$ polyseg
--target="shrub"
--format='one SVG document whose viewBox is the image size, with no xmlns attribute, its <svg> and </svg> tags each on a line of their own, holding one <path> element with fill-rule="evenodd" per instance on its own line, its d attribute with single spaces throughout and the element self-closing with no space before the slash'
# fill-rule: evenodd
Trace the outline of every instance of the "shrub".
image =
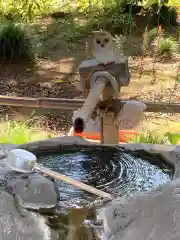
<svg viewBox="0 0 180 240">
<path fill-rule="evenodd" d="M 143 43 L 142 45 L 143 51 L 145 54 L 148 50 L 150 45 L 155 38 L 156 38 L 157 34 L 157 28 L 154 28 L 149 31 L 148 31 L 146 27 L 144 34 L 143 35 Z"/>
<path fill-rule="evenodd" d="M 55 6 L 55 2 L 57 5 L 57 0 L 25 0 L 27 1 L 21 0 L 9 0 L 5 1 L 0 1 L 0 18 L 3 18 L 7 20 L 16 21 L 22 20 L 28 22 L 28 21 L 32 21 L 35 17 L 43 13 L 47 13 L 47 12 L 51 11 L 52 8 L 56 8 Z"/>
<path fill-rule="evenodd" d="M 156 47 L 156 52 L 158 56 L 167 57 L 173 57 L 178 51 L 178 44 L 175 39 L 174 39 L 171 37 L 167 37 L 161 36 L 163 37 L 160 37 L 159 41 Z"/>
<path fill-rule="evenodd" d="M 24 30 L 19 26 L 17 26 L 12 23 L 5 23 L 0 26 L 0 60 L 10 61 L 23 59 L 30 60 L 30 61 L 34 60 L 34 55 L 32 50 L 32 46 L 30 40 Z"/>
<path fill-rule="evenodd" d="M 177 24 L 177 12 L 176 7 L 169 6 L 165 5 L 160 5 L 156 3 L 151 5 L 152 11 L 151 23 L 154 25 L 158 25 L 160 24 L 164 26 L 176 26 Z"/>
<path fill-rule="evenodd" d="M 143 53 L 147 54 L 149 50 L 149 54 L 152 55 L 152 54 L 161 57 L 172 57 L 176 54 L 178 53 L 178 49 L 179 47 L 177 42 L 174 38 L 170 37 L 165 37 L 163 34 L 163 30 L 160 32 L 158 32 L 157 28 L 154 28 L 149 31 L 146 29 L 143 35 L 143 42 L 142 47 Z"/>
</svg>

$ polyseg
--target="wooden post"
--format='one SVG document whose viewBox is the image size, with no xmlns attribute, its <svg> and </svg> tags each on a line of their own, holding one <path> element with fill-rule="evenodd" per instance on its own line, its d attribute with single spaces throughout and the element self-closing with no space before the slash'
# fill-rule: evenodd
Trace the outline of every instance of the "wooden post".
<svg viewBox="0 0 180 240">
<path fill-rule="evenodd" d="M 107 112 L 105 116 L 101 117 L 101 119 L 100 123 L 101 127 L 100 137 L 102 145 L 103 144 L 118 144 L 119 142 L 119 132 L 118 125 L 115 123 L 113 115 L 115 114 L 112 112 Z"/>
<path fill-rule="evenodd" d="M 104 116 L 100 116 L 100 142 L 103 144 L 118 144 L 119 142 L 119 131 L 117 123 L 116 125 L 115 117 L 114 119 L 115 113 L 110 111 L 109 111 L 106 113 L 102 115 Z M 109 86 L 107 86 L 104 91 L 102 95 L 102 101 L 106 101 L 110 99 L 112 99 L 113 93 L 113 89 Z"/>
</svg>

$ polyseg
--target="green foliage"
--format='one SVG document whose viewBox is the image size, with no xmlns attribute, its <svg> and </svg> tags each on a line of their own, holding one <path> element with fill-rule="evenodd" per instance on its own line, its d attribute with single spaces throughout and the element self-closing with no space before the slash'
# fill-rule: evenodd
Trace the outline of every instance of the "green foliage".
<svg viewBox="0 0 180 240">
<path fill-rule="evenodd" d="M 168 138 L 168 141 L 172 144 L 177 144 L 179 142 L 180 138 L 180 134 L 178 134 L 167 132 L 164 136 Z"/>
<path fill-rule="evenodd" d="M 152 6 L 156 4 L 157 6 L 161 6 L 164 5 L 168 7 L 175 7 L 179 6 L 179 0 L 162 0 L 164 1 L 160 0 L 162 1 L 156 0 L 143 0 L 145 1 L 141 1 L 143 2 L 143 6 L 146 8 L 150 8 Z"/>
<path fill-rule="evenodd" d="M 24 0 L 26 1 L 21 1 L 21 5 L 20 9 L 21 9 L 22 18 L 25 20 L 28 19 L 26 20 L 32 21 L 37 14 L 42 12 L 42 10 L 46 9 L 46 1 L 42 0 L 38 1 L 40 0 Z"/>
<path fill-rule="evenodd" d="M 157 28 L 154 28 L 149 31 L 148 31 L 146 27 L 144 34 L 143 35 L 143 42 L 142 47 L 143 53 L 146 53 L 147 52 L 152 41 L 156 38 L 157 34 Z"/>
<path fill-rule="evenodd" d="M 157 28 L 154 28 L 149 31 L 146 29 L 143 35 L 143 42 L 142 47 L 143 53 L 145 53 L 147 54 L 153 41 L 154 41 L 154 49 L 151 49 L 150 53 L 154 52 L 157 56 L 162 57 L 172 57 L 178 53 L 179 46 L 175 38 L 169 37 L 164 36 L 163 34 L 158 36 L 158 33 Z"/>
<path fill-rule="evenodd" d="M 169 6 L 165 5 L 160 5 L 157 3 L 151 5 L 152 12 L 151 23 L 156 26 L 160 24 L 164 26 L 176 26 L 177 24 L 177 11 L 176 7 Z"/>
<path fill-rule="evenodd" d="M 141 133 L 132 139 L 131 141 L 135 143 L 143 143 L 158 144 L 165 144 L 167 142 L 166 139 L 163 138 L 159 136 L 156 132 L 148 131 L 149 132 Z"/>
<path fill-rule="evenodd" d="M 153 8 L 154 11 L 158 7 L 159 9 L 159 1 L 155 0 L 141 1 L 139 6 L 136 0 L 96 0 L 92 1 L 88 0 L 80 0 L 75 2 L 68 0 L 61 1 L 53 0 L 5 0 L 7 1 L 0 0 L 0 9 L 1 15 L 10 20 L 18 20 L 31 21 L 37 16 L 42 14 L 60 10 L 63 11 L 81 11 L 85 13 L 94 13 L 94 12 L 108 15 L 113 18 L 119 14 L 125 12 L 130 14 L 128 15 L 132 15 L 132 13 L 137 13 L 141 8 L 141 6 L 147 8 Z M 178 0 L 169 0 L 168 4 L 166 4 L 166 8 L 162 8 L 161 12 L 159 13 L 165 21 L 169 21 L 171 23 L 175 21 L 176 15 L 175 6 L 178 6 Z"/>
<path fill-rule="evenodd" d="M 0 123 L 0 143 L 22 144 L 29 142 L 47 139 L 48 138 L 52 137 L 54 136 L 49 133 L 41 130 L 36 127 L 30 127 L 26 122 L 16 121 L 6 121 L 8 122 L 4 122 Z"/>
<path fill-rule="evenodd" d="M 130 142 L 137 143 L 141 143 L 158 144 L 169 144 L 167 143 L 174 144 L 178 144 L 178 143 L 180 140 L 180 134 L 168 132 L 164 134 L 164 138 L 163 136 L 160 137 L 157 133 L 152 131 L 147 131 L 149 132 L 143 132 L 138 135 L 130 140 L 132 141 Z"/>
<path fill-rule="evenodd" d="M 83 38 L 84 37 L 92 30 L 92 25 L 90 21 L 89 23 L 86 21 L 76 21 L 74 18 L 74 20 L 67 22 L 66 20 L 62 21 L 64 22 L 63 27 L 63 31 L 62 31 L 58 34 L 59 38 L 61 38 L 65 40 L 66 42 L 70 44 L 73 43 L 73 42 Z"/>
<path fill-rule="evenodd" d="M 41 45 L 42 54 L 46 54 L 46 50 L 47 51 L 60 48 L 67 48 L 72 50 L 76 50 L 76 46 L 75 43 L 79 40 L 83 39 L 92 31 L 93 27 L 92 23 L 85 20 L 84 21 L 80 21 L 79 19 L 70 18 L 67 20 L 62 19 L 59 21 L 53 21 L 53 23 L 48 25 L 46 31 L 42 33 L 39 26 L 37 26 L 37 40 L 41 39 Z"/>
<path fill-rule="evenodd" d="M 130 13 L 123 13 L 116 10 L 114 12 L 108 11 L 104 13 L 101 15 L 97 16 L 94 22 L 94 26 L 97 28 L 100 28 L 105 29 L 109 31 L 114 34 L 130 34 L 135 26 L 135 23 L 133 15 Z"/>
<path fill-rule="evenodd" d="M 178 44 L 176 40 L 171 37 L 165 37 L 164 36 L 160 37 L 160 38 L 156 48 L 156 52 L 158 56 L 167 57 L 173 57 L 176 53 L 177 55 L 178 49 Z"/>
<path fill-rule="evenodd" d="M 34 60 L 34 56 L 32 50 L 32 46 L 28 37 L 23 29 L 19 26 L 17 26 L 12 23 L 3 23 L 5 24 L 1 24 L 0 29 L 0 60 L 10 61 L 15 60 L 24 59 L 32 61 Z"/>
<path fill-rule="evenodd" d="M 80 0 L 75 2 L 68 0 L 61 1 L 53 0 L 10 0 L 2 1 L 0 0 L 1 18 L 3 17 L 12 22 L 16 21 L 20 22 L 24 21 L 31 25 L 27 22 L 34 20 L 36 16 L 46 13 L 53 13 L 57 10 L 64 11 L 70 11 L 68 18 L 62 18 L 51 23 L 45 24 L 39 24 L 39 28 L 42 28 L 36 36 L 33 35 L 33 47 L 36 46 L 36 50 L 39 55 L 43 54 L 45 51 L 61 47 L 62 48 L 68 44 L 68 47 L 74 49 L 74 42 L 75 42 L 85 37 L 94 29 L 105 29 L 113 34 L 117 39 L 122 49 L 122 46 L 125 42 L 122 36 L 131 36 L 133 30 L 140 32 L 142 29 L 138 25 L 138 19 L 136 15 L 137 12 L 141 14 L 142 18 L 144 17 L 141 11 L 147 1 L 140 1 L 140 7 L 136 0 L 96 0 L 92 1 L 88 0 Z M 151 31 L 144 33 L 143 40 L 143 51 L 146 51 L 150 42 L 153 37 Z M 134 51 L 140 53 L 141 49 L 140 43 L 137 48 L 134 43 Z M 150 6 L 158 1 L 151 1 Z M 129 46 L 131 42 L 131 38 L 128 41 Z M 45 26 L 44 30 L 41 25 Z M 165 17 L 168 18 L 169 14 Z M 135 24 L 137 19 L 137 25 Z M 118 35 L 122 35 L 119 38 Z M 170 5 L 173 6 L 174 3 Z M 58 16 L 58 12 L 56 12 Z"/>
<path fill-rule="evenodd" d="M 57 0 L 12 0 L 7 0 L 5 1 L 0 1 L 0 7 L 1 17 L 3 17 L 6 19 L 13 21 L 17 21 L 21 20 L 26 21 L 31 21 L 37 16 L 43 13 L 50 11 L 50 9 L 54 6 L 57 1 Z"/>
</svg>

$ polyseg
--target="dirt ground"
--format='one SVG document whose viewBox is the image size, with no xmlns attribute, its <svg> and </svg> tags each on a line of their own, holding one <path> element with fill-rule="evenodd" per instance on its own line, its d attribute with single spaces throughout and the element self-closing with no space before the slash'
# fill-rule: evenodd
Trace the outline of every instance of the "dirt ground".
<svg viewBox="0 0 180 240">
<path fill-rule="evenodd" d="M 87 54 L 85 50 L 85 41 L 82 40 L 78 42 L 74 51 L 62 48 L 54 49 L 48 52 L 45 56 L 40 58 L 36 67 L 33 68 L 25 66 L 21 63 L 2 65 L 0 73 L 0 82 L 1 86 L 0 91 L 0 95 L 7 95 L 33 97 L 40 97 L 79 98 L 84 98 L 84 96 L 81 81 L 78 72 L 78 67 L 81 62 L 87 58 Z M 160 62 L 156 62 L 154 67 L 152 59 L 148 58 L 142 59 L 137 57 L 135 58 L 129 58 L 129 64 L 131 75 L 131 81 L 129 86 L 123 88 L 120 93 L 120 98 L 127 99 L 130 97 L 137 96 L 139 100 L 171 102 L 180 102 L 180 83 L 177 82 L 178 76 L 180 58 L 172 61 Z M 33 114 L 39 116 L 35 119 L 39 119 L 38 123 L 43 127 L 65 133 L 67 132 L 71 125 L 72 119 L 72 113 L 68 112 L 61 112 L 51 113 L 39 111 L 34 111 L 34 109 L 21 108 L 17 107 L 1 106 L 0 109 L 0 116 L 10 119 L 29 119 Z M 174 131 L 180 131 L 178 129 L 180 125 L 180 114 L 174 114 L 148 113 L 138 129 L 152 129 L 161 131 L 165 131 L 170 128 Z M 55 79 L 57 77 L 62 81 L 59 83 L 55 83 Z M 155 75 L 153 72 L 153 68 L 155 68 Z"/>
</svg>

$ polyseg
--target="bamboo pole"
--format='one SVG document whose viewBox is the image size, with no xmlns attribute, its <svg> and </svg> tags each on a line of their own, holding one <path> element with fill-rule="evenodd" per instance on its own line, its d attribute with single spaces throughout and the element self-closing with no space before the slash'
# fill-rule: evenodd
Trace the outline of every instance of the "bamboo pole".
<svg viewBox="0 0 180 240">
<path fill-rule="evenodd" d="M 4 96 L 0 95 L 0 105 L 18 106 L 20 107 L 41 108 L 49 109 L 70 110 L 76 110 L 80 108 L 81 108 L 85 101 L 82 99 L 76 99 L 56 98 L 46 98 L 42 97 L 38 98 L 26 97 L 22 97 Z M 174 103 L 150 102 L 142 101 L 143 103 L 147 105 L 147 109 L 144 111 L 149 112 L 154 112 L 173 113 L 180 113 L 180 103 Z M 124 105 L 123 104 L 127 101 L 122 100 L 120 100 L 120 104 Z"/>
<path fill-rule="evenodd" d="M 107 82 L 107 81 L 104 77 L 98 78 L 98 79 L 93 85 L 86 99 L 81 108 L 77 111 L 75 116 L 74 119 L 73 124 L 77 125 L 76 124 L 76 120 L 77 121 L 81 120 L 83 125 L 83 131 L 85 127 L 85 125 L 90 118 L 97 105 L 101 98 L 101 96 L 106 86 Z"/>
<path fill-rule="evenodd" d="M 64 181 L 67 183 L 68 183 L 73 186 L 86 191 L 90 193 L 94 194 L 100 197 L 105 198 L 112 200 L 114 198 L 110 194 L 98 189 L 86 184 L 81 182 L 68 177 L 68 176 L 55 172 L 49 169 L 37 164 L 35 167 L 35 169 L 57 180 Z"/>
</svg>

